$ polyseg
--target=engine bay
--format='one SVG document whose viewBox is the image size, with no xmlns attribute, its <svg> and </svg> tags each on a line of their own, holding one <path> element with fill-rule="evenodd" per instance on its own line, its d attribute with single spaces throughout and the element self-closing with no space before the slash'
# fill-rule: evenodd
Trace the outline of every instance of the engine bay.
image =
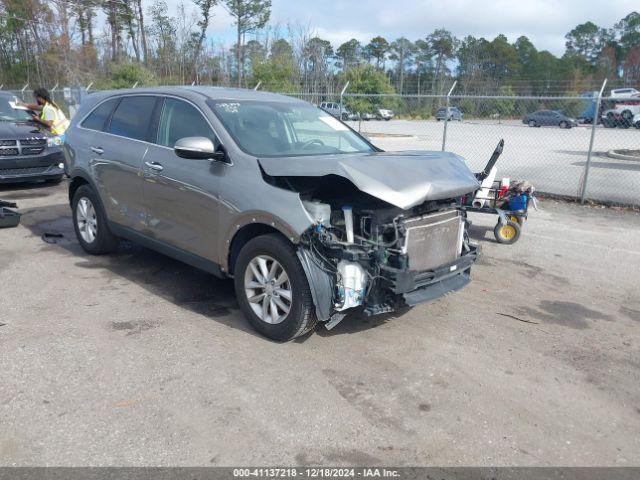
<svg viewBox="0 0 640 480">
<path fill-rule="evenodd" d="M 275 186 L 297 192 L 313 224 L 301 237 L 301 247 L 305 249 L 314 265 L 328 275 L 333 280 L 332 313 L 339 313 L 355 307 L 363 307 L 364 315 L 374 315 L 394 311 L 403 304 L 402 294 L 441 276 L 443 272 L 437 272 L 440 267 L 452 268 L 462 256 L 476 251 L 469 243 L 466 218 L 459 208 L 456 198 L 425 202 L 409 209 L 402 209 L 359 190 L 348 179 L 335 175 L 320 177 L 264 177 Z"/>
</svg>

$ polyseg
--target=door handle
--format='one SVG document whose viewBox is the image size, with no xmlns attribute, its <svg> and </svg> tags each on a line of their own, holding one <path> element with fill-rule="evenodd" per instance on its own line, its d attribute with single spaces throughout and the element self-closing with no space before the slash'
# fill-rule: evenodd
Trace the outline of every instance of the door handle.
<svg viewBox="0 0 640 480">
<path fill-rule="evenodd" d="M 145 161 L 145 165 L 150 169 L 159 172 L 163 170 L 163 166 L 160 164 L 156 162 L 149 162 Z"/>
<path fill-rule="evenodd" d="M 97 154 L 102 155 L 104 152 L 103 148 L 97 147 L 92 146 L 91 148 L 90 146 L 91 151 L 92 151 Z"/>
</svg>

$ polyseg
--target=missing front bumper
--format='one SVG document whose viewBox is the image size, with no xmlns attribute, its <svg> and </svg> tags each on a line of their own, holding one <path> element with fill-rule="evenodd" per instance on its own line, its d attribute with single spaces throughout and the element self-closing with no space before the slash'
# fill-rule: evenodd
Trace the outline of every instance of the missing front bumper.
<svg viewBox="0 0 640 480">
<path fill-rule="evenodd" d="M 470 281 L 470 276 L 466 273 L 460 273 L 460 274 L 432 284 L 427 287 L 420 288 L 411 292 L 406 293 L 402 295 L 406 304 L 412 306 L 436 300 L 448 294 L 459 290 L 465 287 Z"/>
</svg>

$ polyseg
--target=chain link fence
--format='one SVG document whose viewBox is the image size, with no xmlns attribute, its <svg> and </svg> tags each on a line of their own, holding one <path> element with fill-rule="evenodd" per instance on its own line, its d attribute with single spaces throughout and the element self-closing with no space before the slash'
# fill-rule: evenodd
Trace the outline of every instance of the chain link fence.
<svg viewBox="0 0 640 480">
<path fill-rule="evenodd" d="M 288 94 L 322 107 L 341 118 L 384 150 L 448 150 L 464 157 L 472 170 L 478 171 L 484 166 L 500 139 L 505 139 L 504 151 L 497 165 L 498 178 L 522 179 L 531 181 L 539 192 L 579 199 L 588 199 L 601 202 L 640 205 L 640 100 L 628 101 L 617 98 L 603 98 L 597 102 L 597 92 L 590 96 L 562 97 L 484 96 L 450 95 L 377 95 L 347 93 L 340 94 L 308 93 Z M 70 116 L 74 114 L 83 98 L 92 92 L 84 87 L 52 89 L 53 98 Z M 13 90 L 16 96 L 28 101 L 32 100 L 31 90 Z M 390 119 L 381 110 L 391 110 L 394 118 Z M 593 126 L 593 120 L 596 115 L 602 119 Z"/>
<path fill-rule="evenodd" d="M 524 179 L 533 183 L 538 191 L 573 198 L 634 205 L 640 205 L 640 116 L 623 118 L 619 111 L 624 107 L 640 114 L 640 106 L 628 105 L 619 99 L 603 98 L 599 109 L 605 121 L 593 123 L 595 100 L 582 97 L 534 97 L 466 96 L 462 95 L 407 97 L 393 96 L 383 99 L 377 96 L 352 96 L 345 94 L 342 99 L 350 125 L 365 135 L 376 145 L 386 150 L 448 150 L 464 157 L 472 170 L 479 171 L 486 163 L 500 139 L 505 139 L 504 151 L 497 165 L 498 178 Z M 375 108 L 394 108 L 395 118 L 390 121 L 376 121 Z M 373 106 L 357 116 L 350 107 L 368 105 Z M 614 121 L 607 121 L 608 117 L 617 110 Z"/>
</svg>

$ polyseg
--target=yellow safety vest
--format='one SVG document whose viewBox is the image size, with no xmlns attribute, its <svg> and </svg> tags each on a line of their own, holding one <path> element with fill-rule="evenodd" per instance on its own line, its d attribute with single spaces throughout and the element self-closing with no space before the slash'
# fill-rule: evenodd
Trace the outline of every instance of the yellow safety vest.
<svg viewBox="0 0 640 480">
<path fill-rule="evenodd" d="M 62 111 L 51 104 L 48 103 L 43 106 L 42 111 L 40 117 L 43 120 L 52 120 L 45 118 L 45 109 L 51 109 L 48 111 L 53 112 L 54 117 L 50 128 L 52 133 L 55 135 L 60 135 L 64 134 L 70 123 Z"/>
</svg>

